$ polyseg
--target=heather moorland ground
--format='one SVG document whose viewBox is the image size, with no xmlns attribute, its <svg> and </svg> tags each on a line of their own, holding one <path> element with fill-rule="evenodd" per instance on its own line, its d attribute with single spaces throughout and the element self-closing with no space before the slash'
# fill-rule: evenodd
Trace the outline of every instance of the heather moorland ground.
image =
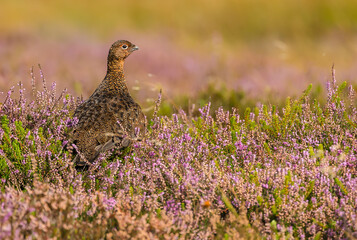
<svg viewBox="0 0 357 240">
<path fill-rule="evenodd" d="M 66 147 L 68 136 L 76 123 L 71 114 L 80 101 L 64 91 L 58 97 L 55 84 L 47 86 L 44 80 L 42 90 L 33 89 L 34 100 L 26 99 L 24 89 L 19 85 L 19 98 L 13 98 L 11 89 L 1 107 L 0 149 L 1 201 L 0 225 L 2 238 L 30 238 L 91 239 L 144 238 L 173 239 L 185 238 L 208 239 L 212 238 L 221 239 L 292 238 L 335 239 L 356 237 L 356 177 L 357 151 L 355 91 L 344 82 L 338 86 L 334 77 L 327 85 L 327 100 L 325 105 L 310 97 L 311 85 L 299 99 L 287 99 L 281 112 L 274 106 L 263 105 L 254 109 L 247 108 L 244 115 L 239 115 L 236 109 L 227 112 L 221 108 L 214 112 L 210 108 L 210 103 L 199 109 L 199 116 L 195 117 L 182 111 L 168 116 L 156 116 L 161 100 L 159 95 L 153 117 L 149 122 L 147 138 L 122 151 L 114 150 L 104 155 L 86 172 L 76 172 L 73 166 L 72 157 Z"/>
</svg>

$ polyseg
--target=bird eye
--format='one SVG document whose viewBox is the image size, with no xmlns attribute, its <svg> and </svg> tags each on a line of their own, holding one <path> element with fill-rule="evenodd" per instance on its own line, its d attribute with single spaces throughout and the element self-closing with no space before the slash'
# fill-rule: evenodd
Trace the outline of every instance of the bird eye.
<svg viewBox="0 0 357 240">
<path fill-rule="evenodd" d="M 122 44 L 122 49 L 127 49 L 128 47 L 128 46 L 124 44 L 123 46 Z"/>
</svg>

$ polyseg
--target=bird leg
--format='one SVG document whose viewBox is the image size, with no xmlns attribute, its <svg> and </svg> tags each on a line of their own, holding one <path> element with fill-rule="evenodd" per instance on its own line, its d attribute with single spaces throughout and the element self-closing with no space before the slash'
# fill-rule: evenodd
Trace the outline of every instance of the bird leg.
<svg viewBox="0 0 357 240">
<path fill-rule="evenodd" d="M 108 133 L 105 135 L 109 136 L 113 136 L 112 137 L 110 140 L 103 144 L 95 147 L 95 151 L 96 151 L 90 162 L 94 162 L 99 156 L 100 153 L 110 150 L 119 145 L 121 149 L 122 148 L 125 148 L 129 146 L 132 142 L 132 139 L 128 137 L 123 137 L 123 139 L 120 135 Z"/>
</svg>

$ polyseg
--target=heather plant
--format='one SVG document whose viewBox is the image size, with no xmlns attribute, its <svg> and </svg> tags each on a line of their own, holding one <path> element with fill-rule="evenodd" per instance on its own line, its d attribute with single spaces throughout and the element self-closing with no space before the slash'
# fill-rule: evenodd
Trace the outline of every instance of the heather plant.
<svg viewBox="0 0 357 240">
<path fill-rule="evenodd" d="M 5 100 L 1 107 L 1 148 L 1 168 L 0 172 L 3 183 L 7 184 L 10 180 L 17 188 L 22 189 L 29 184 L 31 185 L 35 175 L 41 180 L 48 179 L 55 182 L 62 173 L 63 168 L 67 168 L 70 160 L 67 152 L 63 152 L 66 144 L 65 136 L 67 129 L 73 122 L 69 114 L 76 104 L 73 98 L 68 95 L 63 91 L 60 96 L 56 96 L 56 87 L 55 82 L 48 90 L 41 70 L 41 74 L 43 81 L 43 90 L 36 92 L 34 86 L 32 92 L 34 96 L 34 100 L 30 101 L 24 97 L 24 90 L 19 82 L 19 99 L 12 99 L 13 88 L 8 92 Z M 35 79 L 33 76 L 33 86 Z"/>
<path fill-rule="evenodd" d="M 1 107 L 1 149 L 0 238 L 9 239 L 13 238 L 108 239 L 281 239 L 344 239 L 357 237 L 356 206 L 357 192 L 356 169 L 357 131 L 355 91 L 345 83 L 337 84 L 333 73 L 332 81 L 328 82 L 326 104 L 311 97 L 312 85 L 297 99 L 288 98 L 282 108 L 263 104 L 257 107 L 245 109 L 243 115 L 239 109 L 225 110 L 222 106 L 213 112 L 210 103 L 199 109 L 197 116 L 182 110 L 167 116 L 158 115 L 161 97 L 157 101 L 155 112 L 149 122 L 148 133 L 145 139 L 124 150 L 115 149 L 100 156 L 96 162 L 85 172 L 76 172 L 71 161 L 72 157 L 67 146 L 72 127 L 77 123 L 70 116 L 80 101 L 63 92 L 57 97 L 54 84 L 48 89 L 44 80 L 42 91 L 33 90 L 35 100 L 26 99 L 20 83 L 19 98 L 13 98 L 11 90 Z"/>
</svg>

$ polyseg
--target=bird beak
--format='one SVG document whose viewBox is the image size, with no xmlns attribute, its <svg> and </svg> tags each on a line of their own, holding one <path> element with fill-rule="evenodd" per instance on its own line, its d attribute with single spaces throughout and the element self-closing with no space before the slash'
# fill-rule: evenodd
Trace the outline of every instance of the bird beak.
<svg viewBox="0 0 357 240">
<path fill-rule="evenodd" d="M 140 49 L 139 48 L 139 47 L 135 45 L 131 48 L 131 50 L 132 52 Z"/>
</svg>

